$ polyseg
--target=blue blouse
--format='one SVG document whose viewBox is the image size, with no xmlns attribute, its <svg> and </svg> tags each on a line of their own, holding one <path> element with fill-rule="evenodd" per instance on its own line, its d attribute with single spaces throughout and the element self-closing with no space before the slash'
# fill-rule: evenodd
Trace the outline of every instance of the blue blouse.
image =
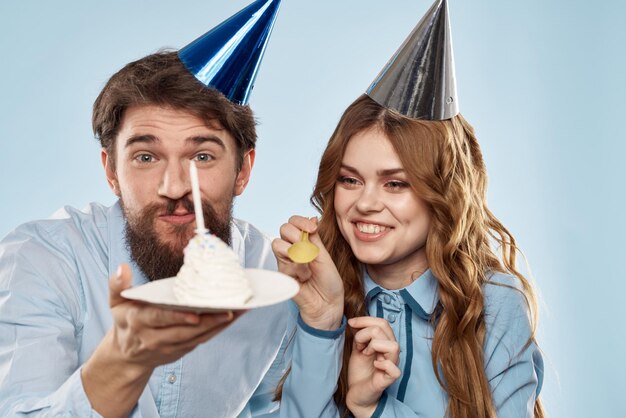
<svg viewBox="0 0 626 418">
<path fill-rule="evenodd" d="M 373 417 L 444 417 L 448 400 L 446 391 L 439 384 L 432 366 L 431 351 L 434 332 L 430 319 L 438 302 L 437 281 L 429 269 L 410 285 L 400 290 L 387 290 L 379 286 L 366 274 L 364 281 L 368 311 L 370 315 L 387 319 L 401 348 L 399 365 L 402 375 L 383 394 Z M 528 345 L 531 329 L 525 298 L 519 290 L 519 281 L 513 276 L 496 272 L 484 286 L 486 333 L 484 345 L 484 366 L 498 416 L 510 418 L 523 417 L 533 417 L 534 404 L 542 386 L 543 372 L 543 360 L 540 352 L 534 341 Z"/>
<path fill-rule="evenodd" d="M 448 399 L 446 391 L 440 386 L 432 367 L 431 352 L 434 331 L 430 319 L 438 302 L 437 281 L 429 269 L 410 285 L 400 290 L 387 290 L 379 286 L 366 274 L 364 280 L 365 294 L 369 315 L 387 319 L 401 348 L 399 366 L 403 374 L 382 395 L 372 418 L 444 418 Z M 486 332 L 484 344 L 484 365 L 498 417 L 506 418 L 533 417 L 534 404 L 542 386 L 543 364 L 541 353 L 534 342 L 529 342 L 531 328 L 525 298 L 519 290 L 519 281 L 514 276 L 497 273 L 490 276 L 490 282 L 483 286 Z M 281 412 L 285 411 L 289 417 L 314 418 L 336 418 L 341 415 L 333 400 L 341 367 L 342 346 L 345 323 L 336 331 L 319 331 L 305 325 L 300 317 L 293 344 L 292 371 L 286 381 Z"/>
</svg>

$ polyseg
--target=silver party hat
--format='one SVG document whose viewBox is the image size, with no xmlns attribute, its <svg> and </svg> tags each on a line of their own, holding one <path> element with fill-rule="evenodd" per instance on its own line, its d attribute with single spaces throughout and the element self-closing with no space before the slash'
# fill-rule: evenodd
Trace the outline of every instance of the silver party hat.
<svg viewBox="0 0 626 418">
<path fill-rule="evenodd" d="M 367 95 L 384 107 L 394 110 L 410 118 L 432 120 L 443 120 L 452 118 L 459 113 L 457 96 L 451 33 L 446 0 L 437 0 L 379 74 L 367 90 Z"/>
</svg>

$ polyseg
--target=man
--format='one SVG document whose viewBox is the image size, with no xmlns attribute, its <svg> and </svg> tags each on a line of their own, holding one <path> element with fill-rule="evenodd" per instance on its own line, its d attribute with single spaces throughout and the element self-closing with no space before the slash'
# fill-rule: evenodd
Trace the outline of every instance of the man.
<svg viewBox="0 0 626 418">
<path fill-rule="evenodd" d="M 110 79 L 94 104 L 93 129 L 102 146 L 102 161 L 108 183 L 120 200 L 112 208 L 93 203 L 85 213 L 67 206 L 55 219 L 33 222 L 20 226 L 0 243 L 0 416 L 211 417 L 258 416 L 275 412 L 274 390 L 289 365 L 286 347 L 293 328 L 293 316 L 286 302 L 242 315 L 181 313 L 125 300 L 119 295 L 124 288 L 175 275 L 182 264 L 182 251 L 194 232 L 195 222 L 188 169 L 190 159 L 198 165 L 205 223 L 210 230 L 232 246 L 247 268 L 276 269 L 269 240 L 248 223 L 230 217 L 234 198 L 245 191 L 254 164 L 256 135 L 252 111 L 245 105 L 278 8 L 278 0 L 259 0 L 178 53 L 159 52 L 127 65 Z M 328 340 L 335 347 L 342 342 Z"/>
</svg>

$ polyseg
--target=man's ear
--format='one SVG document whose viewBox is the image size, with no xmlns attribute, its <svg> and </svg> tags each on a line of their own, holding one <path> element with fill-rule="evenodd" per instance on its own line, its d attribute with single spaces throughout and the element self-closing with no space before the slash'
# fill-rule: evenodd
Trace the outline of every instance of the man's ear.
<svg viewBox="0 0 626 418">
<path fill-rule="evenodd" d="M 121 197 L 119 185 L 115 171 L 113 167 L 113 156 L 109 155 L 106 149 L 102 147 L 101 154 L 101 158 L 108 184 L 111 189 L 116 196 Z"/>
<path fill-rule="evenodd" d="M 241 195 L 247 186 L 248 182 L 249 182 L 252 169 L 255 159 L 255 150 L 253 149 L 244 154 L 242 166 L 237 176 L 235 183 L 235 187 L 234 192 L 236 196 Z"/>
</svg>

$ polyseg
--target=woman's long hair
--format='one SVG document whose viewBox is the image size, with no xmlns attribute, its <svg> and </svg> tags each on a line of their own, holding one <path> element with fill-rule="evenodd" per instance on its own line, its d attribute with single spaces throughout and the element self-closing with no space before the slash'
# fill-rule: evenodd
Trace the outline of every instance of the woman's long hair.
<svg viewBox="0 0 626 418">
<path fill-rule="evenodd" d="M 496 414 L 484 368 L 483 349 L 486 330 L 482 287 L 489 272 L 507 272 L 518 277 L 527 301 L 533 326 L 533 340 L 536 323 L 536 300 L 529 281 L 516 269 L 516 246 L 514 238 L 486 206 L 486 171 L 481 152 L 472 128 L 460 115 L 446 121 L 421 121 L 404 117 L 379 105 L 365 95 L 355 101 L 344 113 L 321 159 L 317 181 L 311 201 L 321 214 L 319 233 L 345 284 L 345 313 L 348 318 L 366 315 L 362 277 L 362 267 L 338 229 L 334 207 L 334 194 L 341 163 L 348 141 L 359 132 L 374 127 L 382 131 L 390 141 L 402 163 L 414 192 L 427 204 L 431 212 L 431 222 L 427 239 L 426 250 L 429 267 L 438 281 L 439 302 L 432 346 L 432 365 L 439 382 L 448 394 L 447 415 L 452 418 L 492 418 Z M 348 328 L 345 344 L 343 364 L 335 400 L 340 407 L 344 407 L 348 388 L 347 371 L 353 340 L 353 333 Z M 546 416 L 538 400 L 535 405 L 535 418 Z M 492 248 L 495 240 L 502 251 L 500 259 Z"/>
</svg>

